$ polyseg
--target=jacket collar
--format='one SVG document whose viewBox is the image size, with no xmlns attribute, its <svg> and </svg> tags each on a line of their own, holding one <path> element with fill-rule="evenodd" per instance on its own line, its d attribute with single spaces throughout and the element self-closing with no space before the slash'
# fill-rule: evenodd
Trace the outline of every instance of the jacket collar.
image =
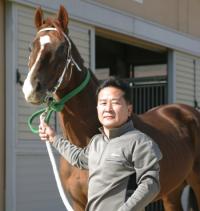
<svg viewBox="0 0 200 211">
<path fill-rule="evenodd" d="M 109 134 L 107 138 L 112 139 L 120 136 L 127 132 L 128 132 L 134 129 L 133 123 L 132 120 L 129 120 L 129 121 L 125 123 L 119 127 L 117 128 L 113 128 L 109 130 Z M 106 136 L 104 132 L 103 127 L 102 127 L 98 129 L 100 130 L 100 132 L 104 135 Z"/>
</svg>

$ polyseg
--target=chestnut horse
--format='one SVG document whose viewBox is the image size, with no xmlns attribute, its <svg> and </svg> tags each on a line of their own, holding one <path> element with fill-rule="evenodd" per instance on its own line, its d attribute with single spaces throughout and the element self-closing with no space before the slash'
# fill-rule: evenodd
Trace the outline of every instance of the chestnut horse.
<svg viewBox="0 0 200 211">
<path fill-rule="evenodd" d="M 47 97 L 52 96 L 58 101 L 82 83 L 85 80 L 88 70 L 91 75 L 89 82 L 81 92 L 65 103 L 64 107 L 59 114 L 60 122 L 64 135 L 73 143 L 80 147 L 87 145 L 91 137 L 98 132 L 99 123 L 97 118 L 95 93 L 98 83 L 92 72 L 85 67 L 82 59 L 77 49 L 71 40 L 68 35 L 68 15 L 64 7 L 61 5 L 56 19 L 48 18 L 44 20 L 41 8 L 37 9 L 35 15 L 35 24 L 37 31 L 33 42 L 28 65 L 30 70 L 23 86 L 23 91 L 27 102 L 35 104 L 40 104 L 44 102 Z M 162 199 L 166 211 L 182 211 L 180 197 L 183 187 L 188 183 L 195 193 L 199 208 L 200 206 L 200 113 L 190 106 L 179 104 L 171 104 L 157 107 L 139 116 L 133 114 L 133 120 L 135 127 L 152 137 L 158 144 L 163 154 L 163 158 L 160 163 L 160 175 L 161 191 L 155 200 Z M 72 199 L 73 205 L 75 211 L 83 211 L 87 202 L 87 188 L 88 172 L 71 166 L 61 157 L 60 166 L 60 172 L 64 188 L 70 195 Z"/>
</svg>

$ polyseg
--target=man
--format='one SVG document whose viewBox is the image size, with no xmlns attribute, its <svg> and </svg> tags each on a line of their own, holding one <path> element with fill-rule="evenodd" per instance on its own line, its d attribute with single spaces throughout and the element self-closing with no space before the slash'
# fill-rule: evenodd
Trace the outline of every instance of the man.
<svg viewBox="0 0 200 211">
<path fill-rule="evenodd" d="M 89 169 L 88 202 L 86 210 L 91 211 L 141 211 L 153 200 L 160 190 L 159 181 L 159 161 L 162 156 L 158 147 L 151 138 L 134 128 L 131 118 L 132 112 L 132 106 L 130 100 L 130 91 L 128 86 L 120 80 L 115 80 L 111 79 L 104 82 L 97 91 L 97 108 L 99 121 L 103 125 L 100 129 L 100 134 L 94 136 L 87 147 L 83 148 L 79 148 L 60 136 L 56 135 L 55 131 L 51 128 L 42 120 L 39 127 L 39 132 L 41 139 L 50 141 L 55 148 L 73 165 L 83 169 Z M 127 188 L 129 177 L 136 173 L 136 178 L 137 188 L 127 199 Z"/>
</svg>

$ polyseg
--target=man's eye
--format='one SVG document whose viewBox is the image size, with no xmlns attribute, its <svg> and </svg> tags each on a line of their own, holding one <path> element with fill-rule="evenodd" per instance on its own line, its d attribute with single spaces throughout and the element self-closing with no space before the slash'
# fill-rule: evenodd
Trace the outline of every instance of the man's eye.
<svg viewBox="0 0 200 211">
<path fill-rule="evenodd" d="M 112 104 L 121 104 L 117 101 L 113 101 Z"/>
</svg>

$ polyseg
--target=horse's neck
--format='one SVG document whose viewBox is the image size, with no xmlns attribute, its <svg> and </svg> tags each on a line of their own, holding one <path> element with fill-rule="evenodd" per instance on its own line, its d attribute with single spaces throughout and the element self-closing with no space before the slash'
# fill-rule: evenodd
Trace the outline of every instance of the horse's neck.
<svg viewBox="0 0 200 211">
<path fill-rule="evenodd" d="M 66 103 L 64 108 L 60 115 L 60 122 L 62 130 L 65 136 L 73 143 L 79 146 L 85 146 L 93 135 L 95 135 L 98 131 L 99 123 L 97 118 L 96 103 L 96 99 L 95 94 L 97 86 L 97 81 L 92 74 L 90 81 L 86 87 L 76 96 L 71 99 Z M 86 75 L 82 72 L 78 72 L 78 70 L 74 70 L 70 82 L 69 86 L 70 88 L 66 89 L 65 93 L 63 92 L 59 94 L 63 96 L 67 94 L 72 87 L 75 88 L 81 83 L 80 78 L 85 79 L 77 74 L 81 74 Z"/>
<path fill-rule="evenodd" d="M 67 102 L 63 110 L 60 114 L 60 122 L 64 135 L 73 143 L 79 146 L 85 146 L 88 142 L 90 138 L 98 132 L 99 123 L 98 121 L 96 107 L 96 99 L 95 95 L 98 84 L 98 82 L 94 75 L 91 72 L 91 78 L 89 82 L 86 86 L 82 91 Z M 84 81 L 87 74 L 88 69 L 83 66 L 83 60 L 80 55 L 76 47 L 71 40 L 72 48 L 71 52 L 73 58 L 75 62 L 74 65 L 70 65 L 67 71 L 69 73 L 65 78 L 64 84 L 64 88 L 60 90 L 59 96 L 62 97 L 80 85 Z M 78 69 L 76 65 L 78 65 Z"/>
</svg>

